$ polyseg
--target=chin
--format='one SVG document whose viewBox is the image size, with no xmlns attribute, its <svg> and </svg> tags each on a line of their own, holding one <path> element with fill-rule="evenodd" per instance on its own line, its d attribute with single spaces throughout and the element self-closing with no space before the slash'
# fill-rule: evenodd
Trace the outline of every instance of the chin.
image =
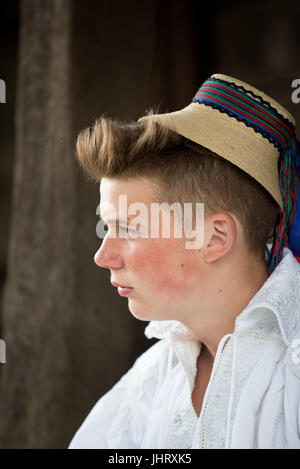
<svg viewBox="0 0 300 469">
<path fill-rule="evenodd" d="M 129 309 L 132 315 L 137 319 L 144 321 L 151 321 L 152 319 L 153 318 L 149 317 L 149 313 L 142 311 L 137 308 L 133 308 L 129 307 Z"/>
<path fill-rule="evenodd" d="M 133 300 L 129 299 L 128 304 L 128 306 L 129 310 L 134 317 L 140 320 L 145 321 L 151 321 L 153 318 L 153 308 L 142 307 L 139 303 Z"/>
<path fill-rule="evenodd" d="M 154 305 L 146 306 L 143 307 L 136 302 L 132 300 L 129 300 L 128 305 L 129 310 L 134 317 L 142 321 L 163 320 L 167 320 L 171 318 L 166 317 L 166 315 L 155 310 L 155 309 Z"/>
</svg>

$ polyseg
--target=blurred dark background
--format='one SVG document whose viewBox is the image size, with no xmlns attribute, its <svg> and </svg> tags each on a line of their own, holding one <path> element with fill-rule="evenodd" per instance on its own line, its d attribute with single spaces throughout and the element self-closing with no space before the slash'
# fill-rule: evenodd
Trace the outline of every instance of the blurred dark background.
<svg viewBox="0 0 300 469">
<path fill-rule="evenodd" d="M 145 339 L 144 330 L 148 322 L 138 321 L 128 311 L 126 298 L 119 297 L 109 282 L 109 272 L 98 268 L 92 260 L 100 241 L 96 234 L 96 208 L 99 202 L 99 185 L 88 182 L 76 165 L 74 154 L 75 138 L 80 129 L 88 125 L 101 113 L 125 119 L 138 119 L 151 106 L 160 106 L 160 112 L 177 110 L 189 104 L 204 80 L 213 73 L 222 73 L 241 79 L 266 92 L 288 109 L 299 123 L 300 106 L 291 102 L 291 80 L 300 77 L 300 5 L 299 1 L 283 1 L 205 2 L 197 1 L 85 0 L 9 0 L 1 3 L 0 36 L 0 78 L 6 81 L 6 104 L 0 104 L 0 205 L 1 213 L 0 236 L 0 338 L 6 341 L 6 363 L 0 364 L 0 448 L 66 448 L 75 432 L 94 404 L 133 364 L 136 358 L 156 341 Z"/>
</svg>

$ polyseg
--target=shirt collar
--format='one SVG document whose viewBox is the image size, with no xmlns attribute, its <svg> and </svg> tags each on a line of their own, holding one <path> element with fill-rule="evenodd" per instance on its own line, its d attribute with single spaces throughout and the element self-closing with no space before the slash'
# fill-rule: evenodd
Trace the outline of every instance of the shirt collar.
<svg viewBox="0 0 300 469">
<path fill-rule="evenodd" d="M 291 341 L 293 330 L 300 316 L 300 265 L 289 248 L 285 247 L 283 251 L 283 256 L 280 262 L 260 289 L 249 302 L 247 306 L 237 317 L 235 323 L 235 331 L 239 332 L 256 328 L 259 321 L 266 326 L 276 318 L 276 324 L 279 325 L 281 335 L 284 341 L 288 346 Z M 179 321 L 175 320 L 154 320 L 149 322 L 144 332 L 147 338 L 168 339 L 172 341 L 196 341 L 185 325 Z"/>
<path fill-rule="evenodd" d="M 279 327 L 281 336 L 286 345 L 289 345 L 293 337 L 295 328 L 300 316 L 300 265 L 289 248 L 285 247 L 283 251 L 283 256 L 280 262 L 267 280 L 260 289 L 250 301 L 248 305 L 236 319 L 235 326 L 235 331 L 257 329 L 257 323 L 265 324 L 266 329 L 269 324 L 271 328 L 272 318 L 274 323 L 274 319 Z"/>
</svg>

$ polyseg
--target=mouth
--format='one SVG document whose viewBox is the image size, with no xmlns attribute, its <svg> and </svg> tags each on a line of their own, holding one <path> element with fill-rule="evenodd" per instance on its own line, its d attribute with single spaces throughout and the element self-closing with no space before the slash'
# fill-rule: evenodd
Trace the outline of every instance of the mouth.
<svg viewBox="0 0 300 469">
<path fill-rule="evenodd" d="M 133 287 L 122 285 L 115 282 L 111 281 L 111 284 L 116 287 L 123 289 L 133 289 Z"/>
<path fill-rule="evenodd" d="M 124 296 L 128 296 L 133 291 L 133 287 L 126 286 L 118 284 L 115 282 L 111 282 L 113 286 L 117 287 L 119 295 Z"/>
</svg>

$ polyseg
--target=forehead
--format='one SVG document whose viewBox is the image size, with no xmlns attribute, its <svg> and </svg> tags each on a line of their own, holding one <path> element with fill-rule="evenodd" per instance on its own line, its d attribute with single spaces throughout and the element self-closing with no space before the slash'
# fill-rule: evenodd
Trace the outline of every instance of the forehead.
<svg viewBox="0 0 300 469">
<path fill-rule="evenodd" d="M 120 179 L 106 178 L 102 178 L 99 188 L 101 198 L 108 198 L 113 199 L 118 198 L 118 194 L 125 194 L 135 200 L 133 201 L 153 201 L 155 193 L 156 186 L 154 182 L 146 178 L 132 178 L 124 180 Z"/>
<path fill-rule="evenodd" d="M 107 178 L 102 178 L 99 188 L 100 194 L 100 210 L 103 214 L 109 210 L 109 206 L 112 205 L 116 208 L 119 208 L 120 196 L 126 196 L 127 204 L 142 203 L 147 206 L 155 201 L 155 191 L 157 187 L 154 182 L 146 178 L 130 178 L 125 180 L 121 179 Z"/>
</svg>

